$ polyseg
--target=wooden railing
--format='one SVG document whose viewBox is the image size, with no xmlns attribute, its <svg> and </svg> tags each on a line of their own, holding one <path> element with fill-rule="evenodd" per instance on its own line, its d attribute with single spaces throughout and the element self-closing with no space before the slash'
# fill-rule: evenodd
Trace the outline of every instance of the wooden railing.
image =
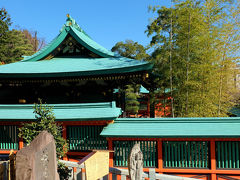
<svg viewBox="0 0 240 180">
<path fill-rule="evenodd" d="M 60 161 L 70 168 L 72 168 L 72 175 L 70 179 L 68 180 L 85 180 L 85 169 L 84 164 L 79 165 L 77 162 L 73 162 L 60 160 Z M 164 179 L 165 180 L 197 180 L 195 179 L 169 175 L 161 174 L 156 173 L 154 168 L 149 168 L 149 172 L 147 173 L 144 172 L 143 175 L 144 180 L 146 178 L 150 180 Z M 116 180 L 119 179 L 124 180 L 129 179 L 128 176 L 129 174 L 127 169 L 113 168 L 110 167 L 109 170 L 109 174 L 101 178 L 100 180 L 108 180 L 108 177 L 111 176 L 112 178 L 112 180 Z"/>
</svg>

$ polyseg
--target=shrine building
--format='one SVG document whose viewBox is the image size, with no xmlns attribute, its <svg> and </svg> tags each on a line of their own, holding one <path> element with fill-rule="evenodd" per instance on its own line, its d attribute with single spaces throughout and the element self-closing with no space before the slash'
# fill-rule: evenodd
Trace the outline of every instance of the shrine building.
<svg viewBox="0 0 240 180">
<path fill-rule="evenodd" d="M 154 168 L 156 173 L 168 174 L 205 180 L 240 179 L 240 117 L 231 118 L 121 118 L 124 109 L 125 97 L 123 93 L 114 93 L 114 89 L 122 89 L 128 84 L 134 83 L 143 84 L 147 80 L 152 69 L 153 65 L 147 61 L 125 58 L 106 49 L 97 43 L 76 23 L 74 19 L 69 16 L 56 38 L 42 49 L 31 56 L 25 56 L 22 61 L 0 66 L 0 160 L 6 159 L 11 149 L 16 151 L 24 147 L 24 141 L 18 137 L 18 129 L 22 124 L 34 121 L 33 104 L 38 102 L 38 97 L 52 107 L 57 122 L 61 122 L 63 129 L 62 135 L 69 143 L 69 150 L 63 159 L 77 161 L 89 154 L 93 149 L 106 150 L 111 150 L 109 162 L 110 167 L 127 168 L 127 158 L 131 148 L 136 142 L 140 143 L 144 158 L 144 171 L 148 172 L 150 168 Z"/>
</svg>

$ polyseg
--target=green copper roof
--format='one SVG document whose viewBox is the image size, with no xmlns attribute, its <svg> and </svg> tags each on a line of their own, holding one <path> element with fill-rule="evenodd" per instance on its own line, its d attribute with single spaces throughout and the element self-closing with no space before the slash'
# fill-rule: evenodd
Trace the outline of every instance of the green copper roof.
<svg viewBox="0 0 240 180">
<path fill-rule="evenodd" d="M 57 77 L 66 77 L 87 76 L 96 75 L 113 74 L 128 73 L 142 71 L 147 71 L 151 69 L 153 65 L 148 62 L 125 58 L 117 55 L 101 46 L 94 41 L 76 24 L 75 20 L 70 17 L 68 17 L 67 21 L 61 30 L 59 35 L 55 39 L 42 49 L 33 55 L 31 56 L 25 56 L 23 60 L 19 62 L 15 63 L 8 64 L 0 66 L 0 78 L 32 78 L 36 77 L 40 78 Z M 60 52 L 65 44 L 69 38 L 73 38 L 75 43 L 75 41 L 88 51 L 96 55 L 97 56 L 91 57 L 80 57 L 76 55 L 70 56 L 56 56 L 56 53 Z"/>
<path fill-rule="evenodd" d="M 49 106 L 53 106 L 53 111 L 57 121 L 73 121 L 94 120 L 112 120 L 116 119 L 120 114 L 121 116 L 121 109 L 116 107 L 115 102 L 110 102 L 112 103 L 94 103 L 72 104 L 49 104 Z M 35 115 L 33 112 L 33 105 L 0 105 L 0 121 L 31 121 L 35 119 Z"/>
<path fill-rule="evenodd" d="M 108 137 L 144 137 L 155 138 L 160 137 L 165 138 L 196 137 L 240 137 L 240 118 L 229 118 L 120 118 L 116 119 L 114 123 L 109 125 L 103 129 L 101 135 Z"/>
<path fill-rule="evenodd" d="M 41 77 L 61 77 L 86 76 L 108 74 L 128 73 L 132 72 L 149 70 L 152 66 L 148 63 L 143 61 L 138 61 L 121 57 L 122 58 L 54 58 L 50 60 L 45 60 L 34 62 L 19 62 L 0 66 L 0 78 L 20 78 Z"/>
<path fill-rule="evenodd" d="M 31 56 L 25 56 L 23 60 L 21 61 L 37 61 L 41 60 L 48 55 L 60 45 L 67 36 L 69 34 L 77 40 L 77 42 L 78 42 L 88 49 L 97 54 L 103 57 L 118 57 L 113 52 L 108 50 L 97 43 L 90 38 L 76 23 L 75 20 L 70 17 L 69 16 L 66 23 L 61 30 L 59 35 L 54 39 L 46 46 L 42 49 L 33 55 Z"/>
</svg>

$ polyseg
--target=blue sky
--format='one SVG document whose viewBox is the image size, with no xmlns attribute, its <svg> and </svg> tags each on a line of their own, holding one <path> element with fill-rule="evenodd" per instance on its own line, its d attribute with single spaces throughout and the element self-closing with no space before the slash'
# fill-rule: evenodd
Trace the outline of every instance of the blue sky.
<svg viewBox="0 0 240 180">
<path fill-rule="evenodd" d="M 13 23 L 12 28 L 17 26 L 33 31 L 38 31 L 39 37 L 45 38 L 47 42 L 50 42 L 53 38 L 57 36 L 66 19 L 66 14 L 70 14 L 83 29 L 97 42 L 108 49 L 110 49 L 114 46 L 116 42 L 130 39 L 139 42 L 140 44 L 147 45 L 149 40 L 144 32 L 149 22 L 149 18 L 154 18 L 154 14 L 148 12 L 148 6 L 151 5 L 170 6 L 170 0 L 95 0 L 51 0 L 42 0 L 38 1 L 32 0 L 0 0 L 0 7 L 6 8 L 11 17 Z"/>
</svg>

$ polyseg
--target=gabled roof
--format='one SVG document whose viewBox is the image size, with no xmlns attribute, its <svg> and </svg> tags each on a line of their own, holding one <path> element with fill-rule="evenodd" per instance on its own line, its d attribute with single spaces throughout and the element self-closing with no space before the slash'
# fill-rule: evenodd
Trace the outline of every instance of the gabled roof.
<svg viewBox="0 0 240 180">
<path fill-rule="evenodd" d="M 126 58 L 119 56 L 103 47 L 91 39 L 69 15 L 66 24 L 62 28 L 59 35 L 55 39 L 42 49 L 36 53 L 31 56 L 25 56 L 23 60 L 19 62 L 3 65 L 0 66 L 0 79 L 27 78 L 32 78 L 39 77 L 37 78 L 70 77 L 93 76 L 108 74 L 120 74 L 140 72 L 145 72 L 151 69 L 153 65 L 148 62 L 142 60 L 142 61 Z M 83 48 L 81 52 L 78 48 L 80 55 L 82 51 L 87 52 L 90 57 L 73 55 L 73 56 L 68 55 L 68 56 L 59 55 L 59 53 L 64 51 L 64 47 L 67 47 L 68 39 L 78 44 L 74 44 L 75 47 Z"/>
<path fill-rule="evenodd" d="M 92 103 L 70 104 L 49 104 L 49 106 L 53 107 L 53 111 L 54 115 L 55 116 L 57 121 L 71 121 L 100 120 L 115 120 L 120 114 L 121 116 L 121 109 L 116 107 L 116 106 L 115 102 L 110 102 L 108 103 Z M 34 105 L 0 105 L 0 121 L 33 121 L 36 119 L 33 110 Z"/>
<path fill-rule="evenodd" d="M 119 137 L 152 138 L 193 138 L 197 137 L 199 138 L 218 137 L 222 138 L 233 137 L 240 137 L 240 118 L 230 117 L 232 118 L 220 117 L 218 118 L 117 118 L 113 124 L 109 124 L 107 127 L 105 127 L 101 133 L 102 136 L 111 137 Z"/>
<path fill-rule="evenodd" d="M 59 35 L 49 43 L 49 44 L 39 51 L 31 56 L 25 56 L 23 60 L 22 59 L 23 62 L 36 61 L 42 60 L 43 58 L 47 56 L 60 45 L 67 36 L 67 35 L 71 35 L 73 37 L 81 44 L 88 49 L 97 54 L 101 56 L 106 58 L 111 57 L 118 57 L 113 52 L 108 50 L 97 43 L 90 38 L 80 27 L 75 21 L 74 19 L 69 16 L 68 15 L 67 21 L 62 28 Z"/>
</svg>

